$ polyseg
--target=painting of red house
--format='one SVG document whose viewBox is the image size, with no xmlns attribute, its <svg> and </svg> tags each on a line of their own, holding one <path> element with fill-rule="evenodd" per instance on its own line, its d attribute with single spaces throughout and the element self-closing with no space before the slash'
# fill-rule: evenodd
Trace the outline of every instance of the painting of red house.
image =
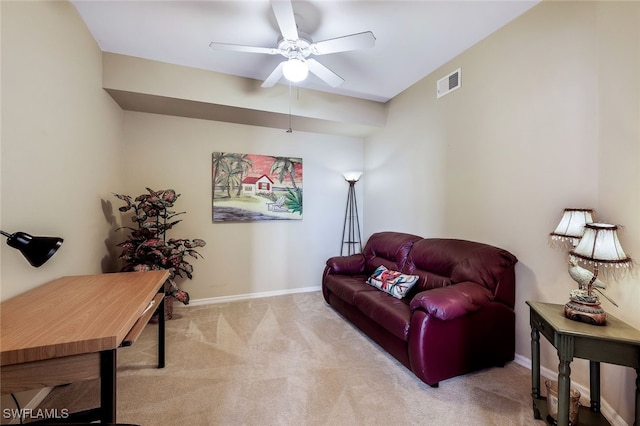
<svg viewBox="0 0 640 426">
<path fill-rule="evenodd" d="M 245 178 L 242 182 L 243 188 L 242 190 L 243 194 L 249 194 L 253 195 L 261 193 L 268 193 L 272 191 L 273 181 L 267 176 L 263 174 L 262 176 L 249 176 Z"/>
<path fill-rule="evenodd" d="M 212 222 L 236 222 L 270 220 L 301 220 L 303 215 L 303 189 L 302 182 L 303 174 L 302 159 L 298 157 L 289 157 L 220 152 L 214 152 L 212 156 Z"/>
</svg>

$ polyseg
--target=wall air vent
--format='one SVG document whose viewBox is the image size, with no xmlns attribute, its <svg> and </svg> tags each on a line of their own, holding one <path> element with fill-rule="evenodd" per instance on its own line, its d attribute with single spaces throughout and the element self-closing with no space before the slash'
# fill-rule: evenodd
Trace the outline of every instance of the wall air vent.
<svg viewBox="0 0 640 426">
<path fill-rule="evenodd" d="M 437 81 L 437 99 L 459 88 L 461 84 L 461 70 L 459 67 L 458 69 L 446 76 Z"/>
</svg>

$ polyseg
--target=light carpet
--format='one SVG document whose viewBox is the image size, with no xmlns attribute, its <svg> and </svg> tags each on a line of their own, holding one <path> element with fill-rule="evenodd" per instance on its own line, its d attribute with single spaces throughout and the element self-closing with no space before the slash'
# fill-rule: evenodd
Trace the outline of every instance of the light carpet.
<svg viewBox="0 0 640 426">
<path fill-rule="evenodd" d="M 134 346 L 118 350 L 117 421 L 147 426 L 184 425 L 544 425 L 544 421 L 534 420 L 532 412 L 530 370 L 511 362 L 506 367 L 490 369 L 441 382 L 438 388 L 430 388 L 327 305 L 318 291 L 194 307 L 175 308 L 173 319 L 167 322 L 167 367 L 157 370 L 157 325 L 149 325 Z M 74 412 L 98 406 L 98 382 L 90 381 L 58 387 L 43 401 L 40 408 L 67 408 Z"/>
</svg>

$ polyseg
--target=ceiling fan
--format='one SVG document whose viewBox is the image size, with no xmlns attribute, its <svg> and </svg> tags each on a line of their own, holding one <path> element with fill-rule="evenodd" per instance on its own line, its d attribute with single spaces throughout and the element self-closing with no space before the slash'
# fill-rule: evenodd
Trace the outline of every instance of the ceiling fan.
<svg viewBox="0 0 640 426">
<path fill-rule="evenodd" d="M 271 6 L 282 35 L 277 42 L 277 47 L 260 47 L 214 42 L 209 43 L 210 49 L 219 50 L 275 55 L 280 54 L 287 59 L 280 62 L 272 72 L 264 81 L 261 86 L 265 88 L 274 86 L 283 76 L 289 81 L 296 82 L 304 80 L 307 76 L 309 71 L 332 87 L 338 87 L 344 82 L 342 78 L 325 66 L 310 56 L 315 56 L 374 47 L 376 39 L 372 32 L 368 31 L 335 38 L 317 42 L 313 42 L 308 35 L 298 30 L 291 0 L 271 0 Z"/>
</svg>

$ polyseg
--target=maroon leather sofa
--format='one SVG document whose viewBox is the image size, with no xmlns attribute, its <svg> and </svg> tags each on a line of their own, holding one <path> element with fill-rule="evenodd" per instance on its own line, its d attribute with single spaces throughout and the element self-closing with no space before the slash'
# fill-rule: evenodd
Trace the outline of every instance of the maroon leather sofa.
<svg viewBox="0 0 640 426">
<path fill-rule="evenodd" d="M 515 345 L 515 271 L 516 257 L 505 250 L 477 242 L 452 239 L 426 239 L 413 235 L 395 232 L 381 232 L 370 236 L 361 254 L 333 257 L 327 260 L 322 280 L 323 297 L 338 313 L 351 322 L 426 383 L 435 388 L 443 380 L 493 366 L 501 366 L 514 359 Z M 391 270 L 421 277 L 418 282 L 404 298 L 398 299 L 366 283 L 367 279 L 380 264 Z"/>
</svg>

